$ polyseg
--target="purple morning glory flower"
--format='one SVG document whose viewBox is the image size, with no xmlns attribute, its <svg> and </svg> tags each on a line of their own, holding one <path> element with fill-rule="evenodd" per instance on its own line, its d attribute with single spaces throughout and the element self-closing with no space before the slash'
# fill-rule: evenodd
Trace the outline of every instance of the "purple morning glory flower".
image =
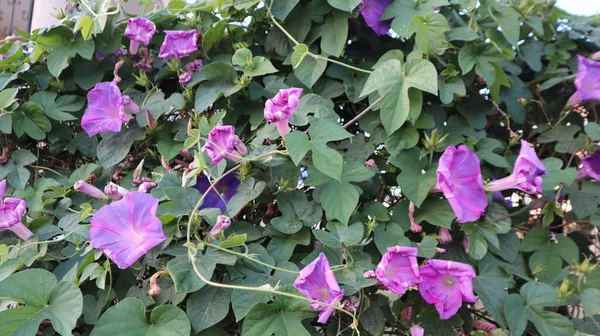
<svg viewBox="0 0 600 336">
<path fill-rule="evenodd" d="M 210 156 L 212 165 L 219 163 L 222 159 L 226 157 L 234 161 L 239 161 L 240 157 L 247 155 L 248 153 L 246 146 L 235 133 L 235 129 L 234 126 L 214 126 L 208 135 L 208 140 L 202 149 Z"/>
<path fill-rule="evenodd" d="M 568 104 L 573 106 L 582 101 L 589 100 L 600 100 L 600 63 L 586 58 L 580 55 L 577 55 L 578 61 L 578 71 L 577 76 L 574 82 L 577 89 L 576 93 L 570 98 Z"/>
<path fill-rule="evenodd" d="M 81 125 L 83 129 L 90 137 L 102 132 L 112 131 L 113 132 L 120 132 L 123 123 L 127 123 L 132 117 L 125 113 L 125 107 L 122 94 L 115 81 L 111 82 L 103 82 L 97 83 L 93 89 L 88 92 L 87 98 L 88 105 L 82 118 Z"/>
<path fill-rule="evenodd" d="M 521 140 L 521 149 L 512 174 L 504 178 L 493 181 L 486 186 L 487 190 L 495 192 L 510 189 L 518 189 L 533 194 L 542 194 L 542 176 L 546 174 L 546 169 L 542 162 L 538 158 L 535 152 L 531 147 L 528 142 Z"/>
<path fill-rule="evenodd" d="M 4 198 L 7 183 L 6 180 L 0 180 L 0 230 L 7 229 L 12 231 L 20 237 L 21 239 L 26 240 L 33 234 L 20 220 L 26 211 L 27 204 L 25 200 L 17 198 Z"/>
<path fill-rule="evenodd" d="M 241 183 L 234 174 L 229 174 L 216 183 L 214 189 L 211 189 L 208 193 L 199 209 L 210 208 L 219 208 L 223 214 L 226 212 L 227 203 L 237 192 L 238 187 Z M 206 176 L 198 176 L 197 182 L 194 187 L 203 194 L 208 190 L 211 184 L 209 180 Z"/>
<path fill-rule="evenodd" d="M 577 179 L 582 179 L 588 177 L 598 180 L 600 180 L 600 148 L 594 152 L 594 153 L 590 155 L 586 155 L 582 160 L 583 165 L 582 169 L 578 170 Z"/>
<path fill-rule="evenodd" d="M 288 89 L 281 89 L 273 98 L 266 100 L 264 111 L 264 117 L 268 122 L 273 123 L 277 126 L 278 131 L 282 137 L 287 135 L 290 131 L 288 120 L 290 119 L 297 108 L 303 91 L 301 88 L 292 88 Z"/>
<path fill-rule="evenodd" d="M 438 234 L 440 238 L 439 239 L 439 243 L 442 244 L 447 244 L 452 242 L 453 240 L 452 236 L 448 228 L 441 226 L 439 228 L 439 232 Z"/>
<path fill-rule="evenodd" d="M 376 34 L 380 36 L 386 34 L 390 30 L 392 21 L 391 19 L 382 21 L 380 19 L 385 9 L 393 0 L 363 0 L 359 5 L 359 10 L 364 19 L 367 24 Z"/>
<path fill-rule="evenodd" d="M 413 247 L 397 246 L 387 247 L 387 251 L 383 256 L 375 271 L 375 276 L 381 284 L 391 291 L 399 295 L 403 295 L 409 287 L 417 285 L 421 280 L 417 259 L 418 249 Z"/>
<path fill-rule="evenodd" d="M 135 55 L 137 52 L 140 44 L 147 46 L 152 38 L 156 31 L 156 27 L 153 22 L 145 18 L 139 17 L 128 19 L 127 26 L 124 33 L 125 36 L 130 39 L 130 53 Z"/>
<path fill-rule="evenodd" d="M 162 224 L 156 215 L 158 200 L 149 194 L 132 191 L 124 195 L 122 199 L 104 206 L 93 216 L 89 233 L 91 242 L 90 246 L 99 249 L 121 269 L 126 269 L 151 249 L 166 240 L 162 228 Z"/>
<path fill-rule="evenodd" d="M 162 45 L 158 57 L 166 59 L 176 58 L 179 59 L 189 55 L 198 50 L 197 41 L 198 38 L 196 30 L 182 31 L 170 31 L 169 30 L 165 31 L 166 35 Z"/>
<path fill-rule="evenodd" d="M 453 261 L 432 259 L 427 261 L 420 271 L 423 280 L 419 285 L 419 291 L 424 300 L 430 304 L 434 304 L 442 319 L 448 319 L 457 313 L 463 302 L 476 302 L 477 300 L 473 292 L 472 285 L 472 280 L 476 275 L 471 265 Z"/>
<path fill-rule="evenodd" d="M 296 289 L 305 296 L 310 299 L 326 303 L 332 305 L 339 305 L 344 295 L 344 291 L 340 289 L 333 272 L 330 267 L 328 260 L 324 253 L 320 253 L 316 259 L 300 271 L 300 274 L 293 284 Z M 326 323 L 335 310 L 334 308 L 322 305 L 316 302 L 310 302 L 310 308 L 321 311 L 318 321 L 320 323 Z"/>
<path fill-rule="evenodd" d="M 477 220 L 483 213 L 487 206 L 487 198 L 483 186 L 483 180 L 480 167 L 480 162 L 476 155 L 466 145 L 460 145 L 459 147 L 449 146 L 440 158 L 437 173 L 437 188 L 433 189 L 442 191 L 450 204 L 457 217 L 458 222 L 461 223 Z"/>
</svg>

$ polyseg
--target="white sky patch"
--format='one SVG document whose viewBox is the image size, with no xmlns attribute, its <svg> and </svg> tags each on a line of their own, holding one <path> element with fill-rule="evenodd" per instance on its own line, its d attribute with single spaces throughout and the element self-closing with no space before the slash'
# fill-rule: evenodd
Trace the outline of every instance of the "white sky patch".
<svg viewBox="0 0 600 336">
<path fill-rule="evenodd" d="M 562 9 L 571 14 L 577 15 L 590 16 L 600 14 L 600 0 L 558 0 L 556 6 Z"/>
</svg>

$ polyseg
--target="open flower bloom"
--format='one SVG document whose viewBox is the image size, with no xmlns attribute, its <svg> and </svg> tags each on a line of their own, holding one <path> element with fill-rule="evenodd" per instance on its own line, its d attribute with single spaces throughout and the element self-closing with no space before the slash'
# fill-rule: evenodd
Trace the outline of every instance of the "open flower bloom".
<svg viewBox="0 0 600 336">
<path fill-rule="evenodd" d="M 228 228 L 231 224 L 231 220 L 229 217 L 222 215 L 217 216 L 217 221 L 214 227 L 211 229 L 210 233 L 213 237 L 217 238 L 221 232 Z"/>
<path fill-rule="evenodd" d="M 424 334 L 424 329 L 421 327 L 417 325 L 415 325 L 410 328 L 410 335 L 413 336 L 423 336 Z"/>
<path fill-rule="evenodd" d="M 198 38 L 196 30 L 182 31 L 171 31 L 167 30 L 164 31 L 166 35 L 162 45 L 158 56 L 163 59 L 180 58 L 187 56 L 198 50 L 197 41 Z"/>
<path fill-rule="evenodd" d="M 413 247 L 397 246 L 387 247 L 387 251 L 383 256 L 375 271 L 375 276 L 381 284 L 391 291 L 399 295 L 403 295 L 409 287 L 415 286 L 421 281 L 417 259 L 418 249 Z"/>
<path fill-rule="evenodd" d="M 219 208 L 224 214 L 226 211 L 226 207 L 228 202 L 237 192 L 240 182 L 234 174 L 229 174 L 215 184 L 214 189 L 211 188 L 204 200 L 199 209 L 210 208 Z M 210 188 L 211 184 L 209 180 L 206 176 L 199 176 L 196 185 L 194 186 L 202 195 Z"/>
<path fill-rule="evenodd" d="M 378 35 L 384 35 L 390 30 L 392 21 L 391 19 L 389 20 L 379 21 L 386 7 L 390 4 L 392 0 L 363 0 L 359 5 L 359 10 L 365 21 L 370 28 Z"/>
<path fill-rule="evenodd" d="M 472 285 L 472 280 L 476 275 L 473 269 L 470 265 L 454 261 L 431 259 L 420 269 L 422 281 L 419 285 L 419 291 L 424 300 L 430 304 L 434 304 L 442 319 L 448 319 L 457 313 L 463 302 L 476 302 L 476 298 L 473 292 Z"/>
<path fill-rule="evenodd" d="M 448 228 L 444 227 L 440 226 L 442 227 L 439 227 L 439 243 L 442 244 L 447 244 L 452 242 L 453 240 L 452 236 Z"/>
<path fill-rule="evenodd" d="M 3 198 L 6 190 L 6 180 L 0 180 L 0 230 L 7 229 L 12 231 L 23 240 L 27 240 L 33 234 L 21 221 L 22 216 L 26 211 L 27 204 L 25 200 L 17 198 Z"/>
<path fill-rule="evenodd" d="M 339 305 L 344 295 L 344 291 L 340 289 L 333 272 L 330 267 L 329 263 L 324 253 L 320 253 L 316 259 L 300 271 L 300 274 L 293 284 L 298 291 L 311 300 L 315 300 L 332 305 Z M 326 323 L 335 310 L 334 308 L 314 302 L 309 303 L 312 309 L 321 311 L 318 321 L 320 323 Z"/>
<path fill-rule="evenodd" d="M 466 145 L 460 145 L 459 147 L 449 146 L 440 158 L 437 173 L 437 188 L 434 188 L 435 191 L 439 190 L 443 192 L 457 217 L 458 222 L 462 223 L 477 220 L 483 213 L 487 205 L 487 197 L 483 188 L 483 180 L 480 167 L 480 162 L 476 155 Z"/>
<path fill-rule="evenodd" d="M 264 118 L 269 122 L 275 124 L 281 136 L 286 136 L 290 131 L 290 129 L 288 121 L 296 110 L 299 104 L 303 89 L 299 88 L 291 88 L 289 89 L 281 89 L 273 98 L 266 100 L 264 111 Z"/>
<path fill-rule="evenodd" d="M 124 32 L 125 36 L 130 39 L 130 53 L 135 55 L 137 52 L 140 44 L 147 46 L 152 38 L 156 31 L 156 27 L 153 22 L 145 18 L 139 17 L 128 19 L 127 27 Z"/>
<path fill-rule="evenodd" d="M 574 83 L 577 89 L 576 93 L 569 99 L 568 105 L 572 106 L 587 100 L 600 100 L 600 63 L 593 60 L 590 60 L 580 55 L 577 55 L 578 59 L 578 72 Z"/>
<path fill-rule="evenodd" d="M 582 179 L 588 177 L 598 180 L 600 180 L 600 148 L 594 152 L 594 153 L 590 155 L 586 155 L 582 160 L 583 167 L 579 171 L 578 169 L 577 179 Z"/>
<path fill-rule="evenodd" d="M 87 195 L 94 198 L 102 199 L 106 199 L 107 195 L 99 189 L 83 180 L 78 180 L 74 185 L 74 190 Z"/>
<path fill-rule="evenodd" d="M 542 162 L 538 158 L 535 152 L 530 146 L 528 142 L 521 140 L 521 149 L 512 174 L 504 178 L 493 181 L 486 186 L 487 190 L 495 192 L 510 189 L 518 189 L 533 194 L 542 194 L 542 176 L 546 174 L 546 169 Z"/>
<path fill-rule="evenodd" d="M 127 123 L 131 118 L 125 111 L 124 103 L 122 94 L 115 81 L 111 82 L 103 82 L 97 83 L 95 87 L 87 93 L 87 101 L 88 105 L 82 118 L 81 125 L 83 129 L 90 137 L 102 132 L 112 131 L 116 133 L 120 131 L 123 123 Z"/>
<path fill-rule="evenodd" d="M 152 248 L 166 240 L 162 228 L 162 224 L 156 215 L 158 200 L 149 194 L 133 191 L 124 195 L 122 199 L 104 206 L 93 216 L 89 233 L 91 242 L 90 246 L 99 249 L 121 269 L 125 269 L 129 267 Z"/>
<path fill-rule="evenodd" d="M 219 163 L 222 159 L 226 157 L 234 161 L 239 161 L 240 157 L 247 155 L 248 153 L 246 146 L 235 133 L 235 128 L 232 126 L 216 126 L 208 133 L 208 140 L 202 149 L 210 156 L 212 165 Z"/>
</svg>

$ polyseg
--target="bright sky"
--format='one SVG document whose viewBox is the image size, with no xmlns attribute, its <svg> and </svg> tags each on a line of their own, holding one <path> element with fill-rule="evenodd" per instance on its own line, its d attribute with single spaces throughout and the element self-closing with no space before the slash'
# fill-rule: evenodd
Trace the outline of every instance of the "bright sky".
<svg viewBox="0 0 600 336">
<path fill-rule="evenodd" d="M 558 0 L 556 6 L 572 14 L 579 15 L 584 15 L 588 16 L 598 14 L 600 14 L 600 0 Z"/>
</svg>

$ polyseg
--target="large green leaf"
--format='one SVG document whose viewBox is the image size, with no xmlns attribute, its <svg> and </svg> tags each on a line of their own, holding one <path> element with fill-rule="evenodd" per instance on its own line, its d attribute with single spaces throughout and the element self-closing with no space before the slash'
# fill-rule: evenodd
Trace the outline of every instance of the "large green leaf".
<svg viewBox="0 0 600 336">
<path fill-rule="evenodd" d="M 85 99 L 79 96 L 71 95 L 61 96 L 56 100 L 57 93 L 45 91 L 34 93 L 29 100 L 37 103 L 42 106 L 45 114 L 52 119 L 61 121 L 78 119 L 67 112 L 73 112 L 80 111 L 85 104 Z"/>
<path fill-rule="evenodd" d="M 76 56 L 77 54 L 84 58 L 89 60 L 93 57 L 95 49 L 95 45 L 93 40 L 85 40 L 83 36 L 79 34 L 74 35 L 72 31 L 65 26 L 58 26 L 45 33 L 45 34 L 38 39 L 38 43 L 44 46 L 53 49 L 47 59 L 48 69 L 53 76 L 59 77 L 62 72 L 68 65 L 71 58 Z"/>
<path fill-rule="evenodd" d="M 506 327 L 507 325 L 504 309 L 504 303 L 508 295 L 506 289 L 510 289 L 515 287 L 515 282 L 506 272 L 502 267 L 503 264 L 497 259 L 488 254 L 485 258 L 480 261 L 478 271 L 477 277 L 473 279 L 473 289 L 480 299 L 489 313 L 501 326 Z"/>
<path fill-rule="evenodd" d="M 349 15 L 336 11 L 334 17 L 327 19 L 322 27 L 321 49 L 325 52 L 336 57 L 341 54 L 348 40 L 348 21 Z"/>
<path fill-rule="evenodd" d="M 392 23 L 392 29 L 402 37 L 406 38 L 410 37 L 409 28 L 409 24 L 412 19 L 417 16 L 425 16 L 434 12 L 436 7 L 451 5 L 448 0 L 430 0 L 420 3 L 410 0 L 402 0 L 400 1 L 393 1 L 386 7 L 382 16 L 381 16 L 380 20 L 394 19 Z"/>
<path fill-rule="evenodd" d="M 241 333 L 245 336 L 262 336 L 266 335 L 289 336 L 311 336 L 301 323 L 303 319 L 314 317 L 316 313 L 310 309 L 307 302 L 303 302 L 296 299 L 290 299 L 282 297 L 278 297 L 275 303 L 269 304 L 262 303 L 255 305 L 247 316 L 245 317 Z"/>
<path fill-rule="evenodd" d="M 83 298 L 80 290 L 72 282 L 63 282 L 57 283 L 56 277 L 48 271 L 40 269 L 30 269 L 13 274 L 0 282 L 0 300 L 9 300 L 16 301 L 23 305 L 16 309 L 5 310 L 0 312 L 0 335 L 10 335 L 14 336 L 29 335 L 35 335 L 41 322 L 48 319 L 52 322 L 53 329 L 60 334 L 66 336 L 71 334 L 82 311 Z"/>
<path fill-rule="evenodd" d="M 186 311 L 195 332 L 199 332 L 212 326 L 224 319 L 228 315 L 231 294 L 231 290 L 210 286 L 206 286 L 201 289 L 190 296 L 187 302 L 187 306 Z"/>
<path fill-rule="evenodd" d="M 143 302 L 136 298 L 126 298 L 114 306 L 109 308 L 100 318 L 95 327 L 92 331 L 91 336 L 160 336 L 164 335 L 183 336 L 189 336 L 191 330 L 190 323 L 185 313 L 179 308 L 175 306 L 167 305 L 160 306 L 152 310 L 150 317 L 150 323 L 148 323 L 145 306 Z"/>
<path fill-rule="evenodd" d="M 199 278 L 195 272 L 193 267 L 187 255 L 182 255 L 170 260 L 167 264 L 167 269 L 175 284 L 175 289 L 177 293 L 185 292 L 187 293 L 197 291 L 207 284 Z M 224 252 L 216 250 L 211 250 L 205 254 L 196 256 L 196 266 L 203 277 L 209 280 L 212 276 L 217 264 L 234 265 L 237 259 L 234 255 Z"/>
<path fill-rule="evenodd" d="M 33 139 L 37 140 L 41 140 L 45 138 L 47 132 L 49 132 L 52 128 L 50 121 L 43 113 L 43 108 L 38 104 L 34 102 L 26 102 L 21 106 L 21 110 L 13 112 L 12 122 L 15 133 L 19 137 L 26 133 L 28 135 Z"/>
<path fill-rule="evenodd" d="M 450 29 L 449 25 L 446 19 L 442 14 L 436 13 L 430 13 L 424 17 L 422 16 L 416 16 L 409 21 L 408 32 L 411 34 L 415 33 L 415 41 L 420 50 L 425 53 L 432 54 L 437 52 L 443 45 L 446 42 L 444 33 Z"/>
<path fill-rule="evenodd" d="M 280 193 L 277 198 L 277 202 L 278 208 L 282 215 L 281 217 L 272 218 L 271 222 L 275 228 L 285 234 L 293 234 L 299 231 L 304 226 L 312 226 L 320 220 L 322 213 L 321 207 L 315 201 L 308 201 L 305 193 L 299 190 L 297 190 L 291 193 Z"/>
<path fill-rule="evenodd" d="M 321 201 L 323 208 L 328 215 L 341 221 L 342 223 L 347 224 L 358 203 L 360 194 L 352 184 L 333 181 L 327 184 L 326 184 L 321 194 Z"/>
<path fill-rule="evenodd" d="M 132 126 L 128 128 L 123 127 L 121 132 L 107 132 L 103 134 L 103 139 L 98 143 L 97 153 L 98 159 L 101 165 L 106 168 L 111 167 L 121 162 L 127 156 L 134 141 L 140 140 L 144 139 L 145 135 L 144 130 L 136 126 Z"/>
</svg>

